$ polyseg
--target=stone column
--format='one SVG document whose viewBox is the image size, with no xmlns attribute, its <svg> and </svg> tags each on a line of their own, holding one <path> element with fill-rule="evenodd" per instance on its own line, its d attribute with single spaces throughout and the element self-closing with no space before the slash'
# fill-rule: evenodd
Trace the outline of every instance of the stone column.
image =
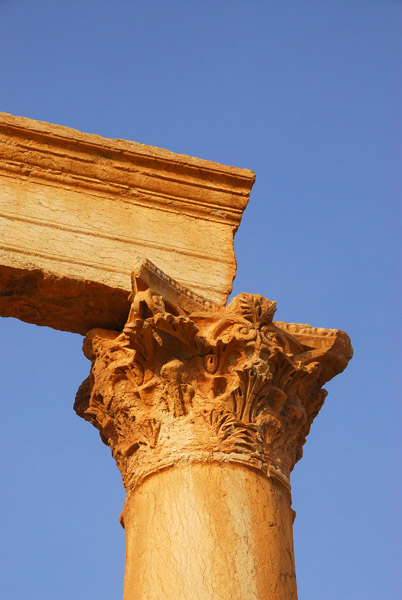
<svg viewBox="0 0 402 600">
<path fill-rule="evenodd" d="M 121 472 L 127 496 L 121 520 L 126 532 L 126 565 L 124 600 L 293 600 L 297 599 L 292 534 L 293 513 L 291 506 L 289 475 L 296 461 L 300 459 L 306 435 L 326 396 L 323 384 L 344 369 L 351 354 L 349 339 L 343 332 L 272 321 L 277 304 L 258 295 L 240 294 L 225 307 L 208 302 L 172 281 L 148 264 L 148 276 L 135 276 L 131 313 L 122 332 L 93 329 L 84 340 L 84 353 L 93 362 L 90 376 L 81 386 L 74 406 L 78 414 L 98 427 L 103 441 L 108 444 Z"/>
</svg>

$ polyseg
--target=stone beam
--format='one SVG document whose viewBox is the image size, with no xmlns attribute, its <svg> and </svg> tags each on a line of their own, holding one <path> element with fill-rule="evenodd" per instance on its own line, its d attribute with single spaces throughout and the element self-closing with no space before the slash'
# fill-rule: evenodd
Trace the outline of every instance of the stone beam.
<svg viewBox="0 0 402 600">
<path fill-rule="evenodd" d="M 181 285 L 217 304 L 224 304 L 231 290 L 236 266 L 233 248 L 233 237 L 245 208 L 255 176 L 250 170 L 229 167 L 129 141 L 106 139 L 64 127 L 0 113 L 0 315 L 16 317 L 28 322 L 84 334 L 91 328 L 122 329 L 129 311 L 130 275 L 134 258 L 138 253 L 153 261 Z"/>
</svg>

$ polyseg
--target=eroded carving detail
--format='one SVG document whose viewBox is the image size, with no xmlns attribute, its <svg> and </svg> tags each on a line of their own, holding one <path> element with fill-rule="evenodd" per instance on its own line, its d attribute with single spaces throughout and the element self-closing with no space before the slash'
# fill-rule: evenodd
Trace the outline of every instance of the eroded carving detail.
<svg viewBox="0 0 402 600">
<path fill-rule="evenodd" d="M 190 313 L 182 306 L 171 306 L 158 292 L 143 285 L 134 285 L 132 308 L 123 332 L 91 330 L 84 343 L 84 352 L 92 362 L 91 374 L 78 391 L 75 407 L 77 413 L 97 426 L 104 442 L 109 445 L 121 471 L 126 489 L 130 490 L 148 474 L 170 465 L 195 460 L 206 461 L 211 460 L 240 462 L 259 468 L 286 481 L 296 461 L 301 458 L 303 445 L 313 420 L 322 406 L 326 394 L 321 385 L 344 369 L 352 353 L 349 339 L 343 332 L 312 328 L 308 326 L 272 322 L 277 304 L 259 295 L 240 294 L 226 307 L 217 306 Z"/>
</svg>

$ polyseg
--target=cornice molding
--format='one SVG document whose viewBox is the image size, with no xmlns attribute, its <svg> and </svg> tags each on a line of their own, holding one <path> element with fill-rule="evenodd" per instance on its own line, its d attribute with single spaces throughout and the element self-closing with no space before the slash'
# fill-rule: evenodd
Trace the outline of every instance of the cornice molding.
<svg viewBox="0 0 402 600">
<path fill-rule="evenodd" d="M 224 304 L 231 290 L 236 270 L 233 240 L 255 178 L 253 171 L 230 167 L 129 141 L 108 139 L 60 126 L 0 113 L 0 315 L 15 317 L 33 323 L 84 334 L 93 327 L 123 328 L 129 308 L 131 262 L 138 253 L 154 261 L 184 286 L 216 303 Z"/>
<path fill-rule="evenodd" d="M 0 113 L 0 170 L 8 176 L 25 178 L 59 186 L 81 188 L 104 194 L 115 195 L 132 203 L 146 206 L 150 203 L 168 211 L 177 211 L 238 226 L 256 176 L 251 170 L 230 167 L 134 142 L 117 139 L 107 139 L 97 135 L 82 133 L 74 129 Z"/>
</svg>

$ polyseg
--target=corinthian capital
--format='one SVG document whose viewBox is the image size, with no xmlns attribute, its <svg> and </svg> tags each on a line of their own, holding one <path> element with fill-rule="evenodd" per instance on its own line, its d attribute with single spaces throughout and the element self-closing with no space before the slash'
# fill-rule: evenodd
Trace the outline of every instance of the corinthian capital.
<svg viewBox="0 0 402 600">
<path fill-rule="evenodd" d="M 133 278 L 133 290 L 131 310 L 123 332 L 94 329 L 85 338 L 84 352 L 92 362 L 91 374 L 78 391 L 75 407 L 78 414 L 92 423 L 99 429 L 103 441 L 109 445 L 121 471 L 127 491 L 131 490 L 147 475 L 172 465 L 194 462 L 232 462 L 246 464 L 280 480 L 286 485 L 295 462 L 301 458 L 303 445 L 312 423 L 327 395 L 321 386 L 345 368 L 352 354 L 348 336 L 344 332 L 273 321 L 276 303 L 258 295 L 240 294 L 225 307 L 209 302 L 177 284 L 147 261 L 137 263 Z"/>
</svg>

